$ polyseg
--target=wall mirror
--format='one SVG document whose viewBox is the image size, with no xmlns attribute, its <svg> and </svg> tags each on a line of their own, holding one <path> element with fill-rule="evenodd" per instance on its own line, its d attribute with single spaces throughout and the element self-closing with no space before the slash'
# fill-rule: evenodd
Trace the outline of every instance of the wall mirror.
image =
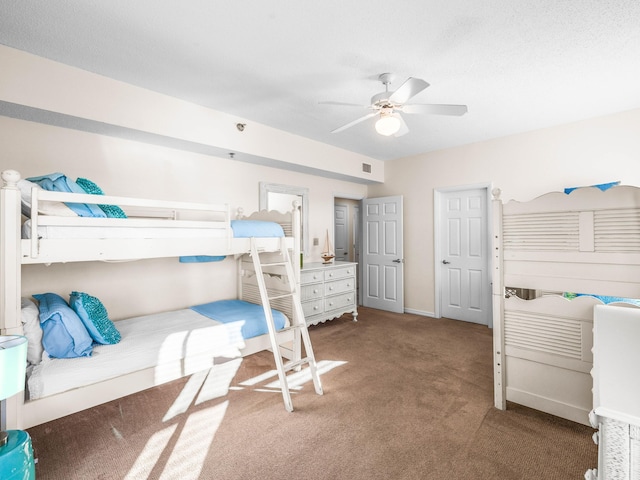
<svg viewBox="0 0 640 480">
<path fill-rule="evenodd" d="M 259 183 L 260 188 L 259 209 L 276 210 L 285 213 L 291 211 L 293 201 L 298 200 L 301 205 L 301 250 L 306 256 L 308 252 L 308 188 L 263 182 Z"/>
</svg>

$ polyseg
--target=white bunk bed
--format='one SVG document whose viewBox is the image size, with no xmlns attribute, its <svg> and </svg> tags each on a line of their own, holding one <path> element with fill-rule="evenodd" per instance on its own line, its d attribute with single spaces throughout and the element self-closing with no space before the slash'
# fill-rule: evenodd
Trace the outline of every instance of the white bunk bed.
<svg viewBox="0 0 640 480">
<path fill-rule="evenodd" d="M 288 214 L 263 211 L 247 216 L 240 214 L 238 218 L 255 223 L 276 222 L 282 227 L 285 237 L 236 237 L 228 206 L 55 192 L 36 189 L 31 190 L 29 225 L 23 229 L 18 172 L 9 170 L 2 173 L 3 186 L 0 193 L 0 335 L 23 335 L 21 303 L 21 265 L 87 261 L 120 261 L 166 257 L 234 256 L 239 262 L 239 298 L 253 304 L 269 303 L 267 292 L 286 290 L 281 275 L 266 275 L 264 292 L 257 274 L 246 269 L 241 261 L 248 253 L 289 251 L 292 258 L 300 258 L 300 214 L 298 205 Z M 220 324 L 189 309 L 118 321 L 114 324 L 122 333 L 122 344 L 96 347 L 97 354 L 92 357 L 72 359 L 51 359 L 43 370 L 53 370 L 60 379 L 61 371 L 51 364 L 64 362 L 70 369 L 83 363 L 84 371 L 91 361 L 109 363 L 107 352 L 111 349 L 115 357 L 131 350 L 139 339 L 146 338 L 147 358 L 133 357 L 119 363 L 116 375 L 91 380 L 69 381 L 65 387 L 54 387 L 48 395 L 44 383 L 40 387 L 45 393 L 32 400 L 25 400 L 20 394 L 8 399 L 5 406 L 6 428 L 27 428 L 211 367 L 215 358 L 246 355 L 274 347 L 270 333 L 246 339 L 241 336 L 239 323 Z M 117 205 L 125 211 L 129 218 L 91 218 L 39 214 L 42 202 L 49 206 L 64 202 Z M 277 343 L 290 342 L 286 351 L 278 349 L 284 356 L 299 360 L 301 353 L 300 336 L 295 329 L 286 328 L 278 336 Z M 293 324 L 301 322 L 293 298 L 271 301 L 271 306 L 283 312 Z M 151 324 L 155 325 L 153 335 L 143 335 L 140 330 Z M 291 262 L 295 279 L 299 284 L 299 262 Z M 317 393 L 321 393 L 321 388 L 314 372 Z M 147 355 L 152 348 L 159 349 L 153 355 Z"/>
<path fill-rule="evenodd" d="M 548 193 L 531 201 L 501 203 L 499 190 L 494 191 L 493 211 L 494 233 L 493 298 L 495 407 L 502 409 L 510 401 L 587 425 L 593 405 L 591 372 L 593 364 L 593 314 L 595 305 L 602 305 L 604 297 L 640 298 L 640 188 L 626 186 L 616 186 L 603 191 L 595 187 L 579 188 L 568 194 L 561 192 Z M 505 293 L 523 292 L 526 300 Z M 576 294 L 591 294 L 569 299 L 565 292 Z"/>
</svg>

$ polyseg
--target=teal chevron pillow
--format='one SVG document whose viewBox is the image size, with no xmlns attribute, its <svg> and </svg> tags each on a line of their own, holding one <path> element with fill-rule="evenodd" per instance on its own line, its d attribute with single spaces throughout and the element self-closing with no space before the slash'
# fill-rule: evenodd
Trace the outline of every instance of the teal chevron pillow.
<svg viewBox="0 0 640 480">
<path fill-rule="evenodd" d="M 85 192 L 89 194 L 100 195 L 104 195 L 104 193 L 100 187 L 96 184 L 88 179 L 82 178 L 77 178 L 76 182 Z M 119 207 L 115 205 L 97 205 L 103 211 L 104 211 L 107 217 L 114 218 L 127 218 L 127 216 L 123 210 Z"/>
<path fill-rule="evenodd" d="M 96 343 L 103 344 L 117 344 L 121 339 L 121 335 L 113 323 L 108 317 L 107 310 L 99 299 L 85 293 L 73 291 L 70 296 L 69 304 L 81 319 L 91 337 Z"/>
</svg>

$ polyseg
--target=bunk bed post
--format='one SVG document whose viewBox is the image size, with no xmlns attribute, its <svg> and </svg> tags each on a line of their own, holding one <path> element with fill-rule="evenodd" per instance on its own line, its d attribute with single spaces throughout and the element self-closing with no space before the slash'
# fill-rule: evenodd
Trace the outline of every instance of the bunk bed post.
<svg viewBox="0 0 640 480">
<path fill-rule="evenodd" d="M 300 201 L 296 200 L 293 202 L 292 221 L 292 232 L 294 239 L 294 245 L 292 253 L 293 257 L 292 258 L 295 275 L 295 279 L 298 285 L 300 282 L 300 273 L 302 261 L 301 255 L 303 255 L 302 248 L 301 214 L 301 205 Z"/>
<path fill-rule="evenodd" d="M 20 205 L 20 192 L 16 185 L 19 179 L 19 172 L 8 170 L 2 173 L 3 186 L 0 192 L 0 244 L 0 334 L 5 335 L 19 335 L 23 334 L 20 318 L 20 288 L 21 284 L 20 239 L 19 235 L 21 218 Z"/>
<path fill-rule="evenodd" d="M 0 190 L 0 335 L 22 335 L 21 310 L 21 245 L 20 241 L 21 203 L 20 191 L 17 186 L 20 176 L 16 170 L 7 170 L 2 173 L 3 186 Z M 9 398 L 1 404 L 0 421 L 2 429 L 21 429 L 23 395 L 20 393 Z"/>
<path fill-rule="evenodd" d="M 495 407 L 501 410 L 506 410 L 506 389 L 504 364 L 505 360 L 504 345 L 503 323 L 504 303 L 504 284 L 502 266 L 502 257 L 503 253 L 502 244 L 502 202 L 500 198 L 501 190 L 497 188 L 492 191 L 493 198 L 492 203 L 493 213 L 492 258 L 493 258 L 492 273 L 493 331 L 494 375 L 494 403 Z"/>
<path fill-rule="evenodd" d="M 293 267 L 295 283 L 299 293 L 301 278 L 301 272 L 303 255 L 302 248 L 302 239 L 303 237 L 301 227 L 301 205 L 300 201 L 296 200 L 292 204 L 293 208 L 292 213 L 292 234 L 294 238 L 294 242 L 291 261 Z M 294 338 L 292 348 L 292 359 L 300 359 L 302 355 L 302 339 L 300 329 L 294 330 Z M 303 310 L 294 308 L 292 304 L 292 310 L 294 315 L 298 315 Z M 307 323 L 305 318 L 296 319 L 296 323 Z"/>
</svg>

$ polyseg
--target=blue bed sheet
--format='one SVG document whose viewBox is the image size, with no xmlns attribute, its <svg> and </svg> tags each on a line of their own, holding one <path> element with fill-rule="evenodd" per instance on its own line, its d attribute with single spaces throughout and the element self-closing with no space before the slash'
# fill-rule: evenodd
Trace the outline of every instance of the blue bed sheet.
<svg viewBox="0 0 640 480">
<path fill-rule="evenodd" d="M 259 305 L 235 299 L 212 302 L 191 307 L 192 310 L 214 320 L 224 323 L 239 322 L 244 322 L 241 329 L 242 334 L 244 339 L 246 339 L 268 333 L 263 307 Z M 282 329 L 286 324 L 286 317 L 282 312 L 272 309 L 276 330 Z"/>
<path fill-rule="evenodd" d="M 281 225 L 275 222 L 251 220 L 232 220 L 230 223 L 234 234 L 234 238 L 244 238 L 259 237 L 263 238 L 284 237 L 284 232 Z M 183 256 L 178 260 L 182 263 L 191 263 L 214 262 L 225 260 L 226 256 L 215 256 L 197 255 L 195 256 Z"/>
<path fill-rule="evenodd" d="M 282 237 L 285 235 L 281 225 L 275 222 L 252 220 L 231 220 L 231 227 L 234 233 L 234 238 L 267 237 Z"/>
</svg>

